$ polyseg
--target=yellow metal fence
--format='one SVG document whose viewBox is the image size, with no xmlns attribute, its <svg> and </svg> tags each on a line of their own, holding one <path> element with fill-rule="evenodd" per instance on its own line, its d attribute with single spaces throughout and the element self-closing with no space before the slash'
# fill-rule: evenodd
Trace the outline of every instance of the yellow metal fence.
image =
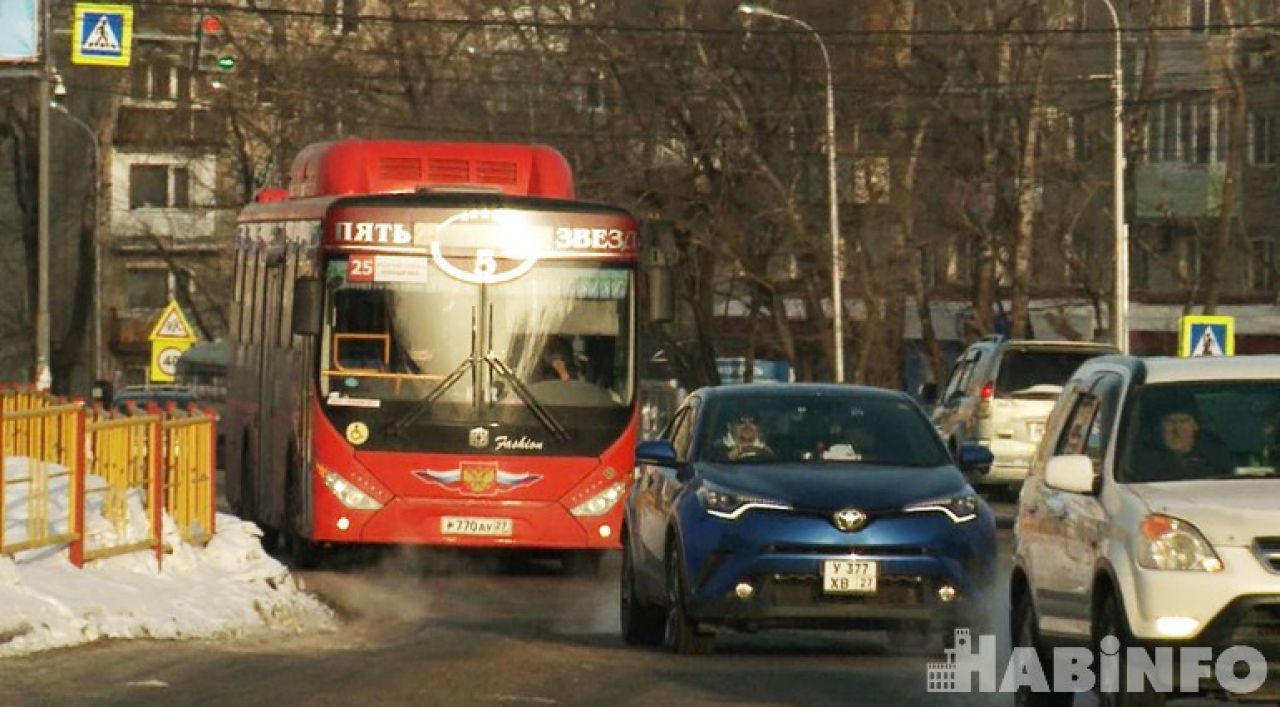
<svg viewBox="0 0 1280 707">
<path fill-rule="evenodd" d="M 73 563 L 147 549 L 153 550 L 159 562 L 163 555 L 163 515 L 167 510 L 185 543 L 205 543 L 215 531 L 215 471 L 214 448 L 216 416 L 210 411 L 149 408 L 116 413 L 86 406 L 82 402 L 57 399 L 29 389 L 0 389 L 0 445 L 4 465 L 0 480 L 0 555 L 68 543 Z M 99 506 L 107 524 L 98 524 L 99 533 L 85 531 L 85 497 L 102 497 Z M 129 510 L 142 507 L 143 519 Z M 90 474 L 98 480 L 86 486 Z"/>
</svg>

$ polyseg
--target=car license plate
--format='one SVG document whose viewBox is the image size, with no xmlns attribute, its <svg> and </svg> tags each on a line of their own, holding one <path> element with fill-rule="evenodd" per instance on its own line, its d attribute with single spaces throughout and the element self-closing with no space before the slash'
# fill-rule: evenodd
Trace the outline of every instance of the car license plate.
<svg viewBox="0 0 1280 707">
<path fill-rule="evenodd" d="M 828 560 L 823 562 L 823 592 L 829 594 L 847 594 L 874 593 L 877 588 L 877 563 L 873 561 L 855 560 Z"/>
<path fill-rule="evenodd" d="M 513 535 L 513 522 L 510 518 L 465 517 L 444 516 L 441 520 L 441 534 L 446 535 L 462 535 L 506 537 Z"/>
</svg>

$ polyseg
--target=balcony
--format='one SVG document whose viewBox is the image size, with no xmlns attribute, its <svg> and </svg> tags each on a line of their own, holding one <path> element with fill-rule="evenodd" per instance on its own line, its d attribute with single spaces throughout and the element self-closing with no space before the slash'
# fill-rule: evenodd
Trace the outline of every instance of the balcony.
<svg viewBox="0 0 1280 707">
<path fill-rule="evenodd" d="M 1201 164 L 1166 163 L 1138 164 L 1134 169 L 1135 215 L 1138 219 L 1197 218 L 1215 215 L 1220 211 L 1225 172 L 1225 165 L 1221 163 Z"/>
</svg>

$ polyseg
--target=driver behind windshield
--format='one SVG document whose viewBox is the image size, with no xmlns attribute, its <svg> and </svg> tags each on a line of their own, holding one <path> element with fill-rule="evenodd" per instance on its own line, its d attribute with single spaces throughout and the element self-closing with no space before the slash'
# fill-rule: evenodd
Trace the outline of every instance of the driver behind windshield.
<svg viewBox="0 0 1280 707">
<path fill-rule="evenodd" d="M 1230 453 L 1226 445 L 1211 432 L 1203 428 L 1200 411 L 1193 395 L 1176 391 L 1161 391 L 1151 390 L 1144 396 L 1141 435 L 1138 452 L 1134 457 L 1130 474 L 1136 481 L 1167 481 L 1196 479 L 1228 475 L 1233 471 Z"/>
<path fill-rule="evenodd" d="M 773 453 L 762 437 L 759 426 L 754 417 L 745 415 L 736 420 L 728 423 L 726 433 L 722 441 L 726 449 L 725 456 L 730 461 L 746 460 L 754 457 L 773 456 Z"/>
</svg>

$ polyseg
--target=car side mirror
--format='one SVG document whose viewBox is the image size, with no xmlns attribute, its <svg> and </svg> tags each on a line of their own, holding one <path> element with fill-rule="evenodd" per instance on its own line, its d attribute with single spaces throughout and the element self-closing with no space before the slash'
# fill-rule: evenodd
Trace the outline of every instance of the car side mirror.
<svg viewBox="0 0 1280 707">
<path fill-rule="evenodd" d="M 673 467 L 677 465 L 677 456 L 673 445 L 668 440 L 652 440 L 639 443 L 635 449 L 636 462 L 668 467 Z"/>
<path fill-rule="evenodd" d="M 1045 482 L 1049 487 L 1066 492 L 1082 494 L 1094 494 L 1097 490 L 1098 475 L 1090 458 L 1081 454 L 1071 454 L 1051 457 L 1047 463 L 1045 473 Z"/>
<path fill-rule="evenodd" d="M 938 386 L 936 382 L 929 381 L 921 384 L 918 391 L 917 398 L 922 403 L 930 405 L 937 403 L 938 393 Z"/>
<path fill-rule="evenodd" d="M 994 455 L 988 448 L 976 443 L 965 443 L 960 446 L 957 455 L 957 463 L 963 473 L 971 475 L 988 473 L 994 462 Z"/>
<path fill-rule="evenodd" d="M 656 265 L 646 269 L 648 302 L 648 319 L 650 323 L 655 324 L 667 323 L 674 319 L 674 282 L 671 270 L 667 265 Z"/>
<path fill-rule="evenodd" d="M 320 333 L 320 325 L 323 296 L 321 281 L 317 278 L 302 278 L 296 281 L 294 288 L 291 327 L 294 334 L 304 336 L 314 336 Z"/>
</svg>

